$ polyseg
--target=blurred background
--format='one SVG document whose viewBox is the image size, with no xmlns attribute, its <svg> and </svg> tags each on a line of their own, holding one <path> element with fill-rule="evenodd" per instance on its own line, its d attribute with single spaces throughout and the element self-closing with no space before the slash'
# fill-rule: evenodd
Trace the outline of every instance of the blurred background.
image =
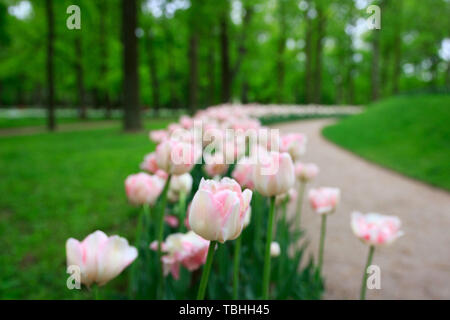
<svg viewBox="0 0 450 320">
<path fill-rule="evenodd" d="M 132 0 L 128 1 L 110 0 L 83 1 L 49 0 L 0 0 L 0 108 L 21 108 L 48 107 L 49 102 L 57 108 L 77 109 L 80 118 L 88 118 L 87 109 L 105 109 L 104 117 L 110 117 L 113 110 L 138 104 L 143 110 L 184 109 L 193 112 L 199 108 L 226 102 L 298 104 L 366 104 L 371 101 L 401 93 L 449 92 L 450 83 L 450 4 L 448 0 L 419 1 L 367 0 L 342 0 L 336 1 L 314 0 Z M 371 15 L 365 11 L 373 3 L 381 8 L 381 29 L 368 30 L 367 21 Z M 66 13 L 67 8 L 74 4 L 80 7 L 81 29 L 70 30 L 67 26 L 68 20 L 73 22 L 72 12 Z M 131 84 L 128 95 L 124 82 Z"/>
<path fill-rule="evenodd" d="M 122 184 L 128 175 L 139 171 L 139 162 L 156 147 L 148 138 L 148 130 L 165 128 L 182 114 L 192 114 L 205 107 L 226 103 L 248 103 L 294 105 L 323 105 L 333 110 L 343 105 L 360 105 L 362 113 L 341 120 L 331 119 L 298 122 L 284 126 L 285 132 L 305 132 L 310 140 L 306 159 L 321 165 L 320 184 L 341 187 L 345 199 L 340 219 L 330 219 L 330 264 L 341 270 L 328 269 L 330 298 L 355 298 L 365 255 L 361 244 L 352 236 L 346 216 L 354 209 L 400 215 L 407 234 L 385 261 L 388 288 L 382 298 L 450 298 L 449 214 L 450 157 L 450 0 L 24 0 L 0 0 L 0 297 L 17 299 L 90 298 L 89 292 L 66 289 L 65 241 L 70 237 L 81 239 L 97 229 L 126 237 L 133 243 L 139 209 L 129 207 Z M 105 297 L 124 298 L 128 271 L 106 287 Z M 369 29 L 367 20 L 375 14 L 366 12 L 369 5 L 378 5 L 381 11 L 381 29 Z M 330 140 L 360 156 L 404 175 L 367 163 L 330 144 Z M 294 118 L 279 119 L 275 113 L 271 123 Z M 426 183 L 411 182 L 405 175 Z M 349 255 L 355 262 L 349 267 Z"/>
</svg>

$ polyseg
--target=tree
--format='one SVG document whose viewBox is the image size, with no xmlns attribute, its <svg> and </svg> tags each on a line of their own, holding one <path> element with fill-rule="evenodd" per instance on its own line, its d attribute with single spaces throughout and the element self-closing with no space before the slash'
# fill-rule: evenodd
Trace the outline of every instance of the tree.
<svg viewBox="0 0 450 320">
<path fill-rule="evenodd" d="M 220 16 L 220 22 L 219 20 L 220 28 L 220 45 L 221 67 L 221 98 L 223 103 L 230 102 L 231 98 L 231 80 L 232 82 L 230 66 L 229 45 L 228 22 L 228 16 L 227 11 L 223 11 Z"/>
<path fill-rule="evenodd" d="M 319 0 L 317 3 L 317 20 L 316 33 L 315 52 L 314 77 L 313 98 L 313 102 L 317 103 L 321 103 L 322 85 L 322 56 L 323 42 L 325 35 L 325 29 L 326 19 L 325 10 L 323 2 Z"/>
<path fill-rule="evenodd" d="M 79 116 L 80 119 L 87 119 L 87 110 L 85 100 L 84 72 L 83 67 L 83 57 L 82 42 L 81 33 L 75 37 L 75 68 L 77 87 L 77 93 Z"/>
<path fill-rule="evenodd" d="M 54 23 L 53 4 L 53 0 L 46 0 L 46 7 L 47 29 L 47 126 L 50 131 L 54 131 L 56 128 L 55 114 L 54 95 L 54 30 Z"/>
<path fill-rule="evenodd" d="M 125 131 L 132 131 L 142 129 L 140 106 L 139 101 L 139 90 L 138 65 L 138 46 L 136 34 L 137 22 L 137 0 L 122 0 L 122 31 L 123 53 L 123 106 L 124 110 L 123 127 Z"/>
</svg>

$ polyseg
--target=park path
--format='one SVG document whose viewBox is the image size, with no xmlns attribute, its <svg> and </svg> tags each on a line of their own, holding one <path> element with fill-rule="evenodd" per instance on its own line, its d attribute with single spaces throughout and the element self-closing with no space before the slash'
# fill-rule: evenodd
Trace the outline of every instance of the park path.
<svg viewBox="0 0 450 320">
<path fill-rule="evenodd" d="M 341 188 L 341 202 L 336 212 L 328 218 L 323 271 L 326 281 L 326 299 L 358 299 L 363 269 L 367 257 L 368 247 L 364 245 L 353 236 L 350 226 L 351 212 L 355 210 L 396 215 L 402 220 L 404 236 L 398 239 L 392 246 L 376 249 L 373 262 L 381 268 L 381 290 L 368 290 L 367 299 L 450 299 L 450 193 L 411 179 L 367 161 L 331 143 L 321 135 L 321 129 L 333 120 L 311 120 L 275 125 L 282 133 L 293 132 L 302 132 L 308 136 L 307 152 L 302 160 L 316 163 L 320 168 L 320 173 L 308 187 L 328 186 Z M 308 203 L 304 203 L 302 219 L 302 225 L 306 230 L 310 242 L 309 249 L 316 257 L 318 247 L 320 220 L 311 210 Z"/>
</svg>

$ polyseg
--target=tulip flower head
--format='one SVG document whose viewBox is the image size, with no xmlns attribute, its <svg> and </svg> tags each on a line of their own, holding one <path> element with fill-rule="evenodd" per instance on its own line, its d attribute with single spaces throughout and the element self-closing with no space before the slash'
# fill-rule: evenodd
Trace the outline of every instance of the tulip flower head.
<svg viewBox="0 0 450 320">
<path fill-rule="evenodd" d="M 287 153 L 270 152 L 257 158 L 258 160 L 254 167 L 253 180 L 257 191 L 264 196 L 269 197 L 286 193 L 292 188 L 295 182 L 294 168 L 291 156 Z"/>
<path fill-rule="evenodd" d="M 187 195 L 191 192 L 193 181 L 191 174 L 187 173 L 177 176 L 173 176 L 170 183 L 168 193 L 168 198 L 171 202 L 175 202 L 179 200 L 181 194 Z"/>
<path fill-rule="evenodd" d="M 154 205 L 157 199 L 161 193 L 163 189 L 165 181 L 163 178 L 157 175 L 150 175 L 146 173 L 140 172 L 142 173 L 135 174 L 128 176 L 125 182 L 125 187 L 126 193 L 130 203 L 134 205 L 141 205 L 145 204 Z"/>
<path fill-rule="evenodd" d="M 136 248 L 129 245 L 126 239 L 116 235 L 109 237 L 101 231 L 97 231 L 87 236 L 82 242 L 72 238 L 67 240 L 66 244 L 67 266 L 79 266 L 81 273 L 81 282 L 87 286 L 95 283 L 101 286 L 105 284 L 117 276 L 130 264 L 136 259 L 138 252 Z"/>
<path fill-rule="evenodd" d="M 322 187 L 323 188 L 311 189 L 309 192 L 308 196 L 311 206 L 316 213 L 321 214 L 329 214 L 334 212 L 340 200 L 340 191 L 338 188 L 334 188 Z"/>
<path fill-rule="evenodd" d="M 304 134 L 296 133 L 290 133 L 292 134 L 287 134 L 281 137 L 280 142 L 280 151 L 289 153 L 294 161 L 296 161 L 305 153 L 306 147 L 307 138 Z"/>
<path fill-rule="evenodd" d="M 179 221 L 177 217 L 173 215 L 165 215 L 164 217 L 164 221 L 172 228 L 177 228 L 179 225 Z"/>
<path fill-rule="evenodd" d="M 167 131 L 163 130 L 153 130 L 155 131 L 151 131 L 149 135 L 150 139 L 151 140 L 156 143 L 160 143 L 168 139 L 169 135 Z"/>
<path fill-rule="evenodd" d="M 316 164 L 312 163 L 305 163 L 297 162 L 294 164 L 295 168 L 295 174 L 297 179 L 303 182 L 308 182 L 314 178 L 319 172 L 319 168 Z"/>
<path fill-rule="evenodd" d="M 232 177 L 240 184 L 242 188 L 246 188 L 253 189 L 254 187 L 253 177 L 254 163 L 251 159 L 247 157 L 242 157 L 244 158 L 239 159 L 232 173 Z"/>
<path fill-rule="evenodd" d="M 193 167 L 201 154 L 195 149 L 193 144 L 183 142 L 173 139 L 169 139 L 164 141 L 157 146 L 156 153 L 157 166 L 169 174 L 180 175 L 189 172 Z"/>
<path fill-rule="evenodd" d="M 226 177 L 219 181 L 201 179 L 199 188 L 194 197 L 190 206 L 189 213 L 189 225 L 193 231 L 205 239 L 212 241 L 218 241 L 222 243 L 228 240 L 236 239 L 240 234 L 244 226 L 247 211 L 249 207 L 252 195 L 252 191 L 248 189 L 242 190 L 240 186 L 235 180 Z"/>
<path fill-rule="evenodd" d="M 400 229 L 401 223 L 399 218 L 395 216 L 390 216 L 373 213 L 363 214 L 359 212 L 353 212 L 351 220 L 351 225 L 353 232 L 360 240 L 369 245 L 377 246 L 390 244 L 404 234 Z"/>
<path fill-rule="evenodd" d="M 229 167 L 229 166 L 226 162 L 223 154 L 219 153 L 215 153 L 214 155 L 205 156 L 205 162 L 204 169 L 208 176 L 212 178 L 224 175 L 227 171 Z"/>
<path fill-rule="evenodd" d="M 296 190 L 295 188 L 291 188 L 288 192 L 277 196 L 275 200 L 277 205 L 280 205 L 284 203 L 290 204 L 294 202 L 297 198 L 298 195 Z"/>
<path fill-rule="evenodd" d="M 162 258 L 164 273 L 167 276 L 170 272 L 175 279 L 179 279 L 179 275 L 180 265 L 182 265 L 190 271 L 194 271 L 200 267 L 205 263 L 209 246 L 209 242 L 196 234 L 192 231 L 185 233 L 177 233 L 169 235 L 164 243 L 162 243 L 162 250 L 166 253 Z M 157 241 L 153 241 L 149 247 L 153 250 L 157 250 Z"/>
</svg>

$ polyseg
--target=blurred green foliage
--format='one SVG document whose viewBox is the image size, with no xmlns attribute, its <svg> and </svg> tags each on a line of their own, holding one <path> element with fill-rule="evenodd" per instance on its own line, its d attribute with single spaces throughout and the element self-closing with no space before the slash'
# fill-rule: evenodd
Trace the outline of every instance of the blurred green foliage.
<svg viewBox="0 0 450 320">
<path fill-rule="evenodd" d="M 269 0 L 219 0 L 215 1 L 195 0 L 139 0 L 139 70 L 141 85 L 141 99 L 144 105 L 154 106 L 155 89 L 159 91 L 159 107 L 175 108 L 188 106 L 193 61 L 190 56 L 192 34 L 196 37 L 198 74 L 197 103 L 199 107 L 223 102 L 224 53 L 229 56 L 229 72 L 231 79 L 231 100 L 290 103 L 309 103 L 305 86 L 319 87 L 321 103 L 366 104 L 371 98 L 374 71 L 378 76 L 379 96 L 384 97 L 400 92 L 448 90 L 450 81 L 450 64 L 439 53 L 443 39 L 450 37 L 450 2 L 445 0 L 422 1 L 418 0 L 379 0 L 375 1 L 355 0 Z M 56 31 L 55 44 L 56 99 L 60 105 L 75 106 L 78 98 L 76 71 L 77 61 L 75 39 L 81 36 L 83 74 L 87 105 L 99 106 L 108 103 L 118 107 L 121 103 L 122 79 L 121 11 L 120 0 L 54 0 L 55 27 Z M 41 0 L 31 1 L 32 10 L 30 15 L 20 19 L 8 13 L 9 9 L 25 0 L 0 0 L 0 105 L 45 105 L 46 39 L 45 2 Z M 367 30 L 366 20 L 370 15 L 365 11 L 370 2 L 382 7 L 381 31 Z M 82 30 L 68 30 L 66 26 L 67 7 L 73 3 L 81 7 Z M 320 56 L 321 63 L 310 80 L 305 73 L 308 65 L 315 66 Z M 375 58 L 373 44 L 375 32 L 380 34 L 379 56 Z M 159 81 L 159 89 L 155 88 L 151 80 L 151 67 Z M 227 48 L 222 47 L 222 36 L 228 40 Z M 306 56 L 308 46 L 312 49 L 310 60 Z M 319 32 L 319 21 L 323 22 L 323 33 Z"/>
</svg>

